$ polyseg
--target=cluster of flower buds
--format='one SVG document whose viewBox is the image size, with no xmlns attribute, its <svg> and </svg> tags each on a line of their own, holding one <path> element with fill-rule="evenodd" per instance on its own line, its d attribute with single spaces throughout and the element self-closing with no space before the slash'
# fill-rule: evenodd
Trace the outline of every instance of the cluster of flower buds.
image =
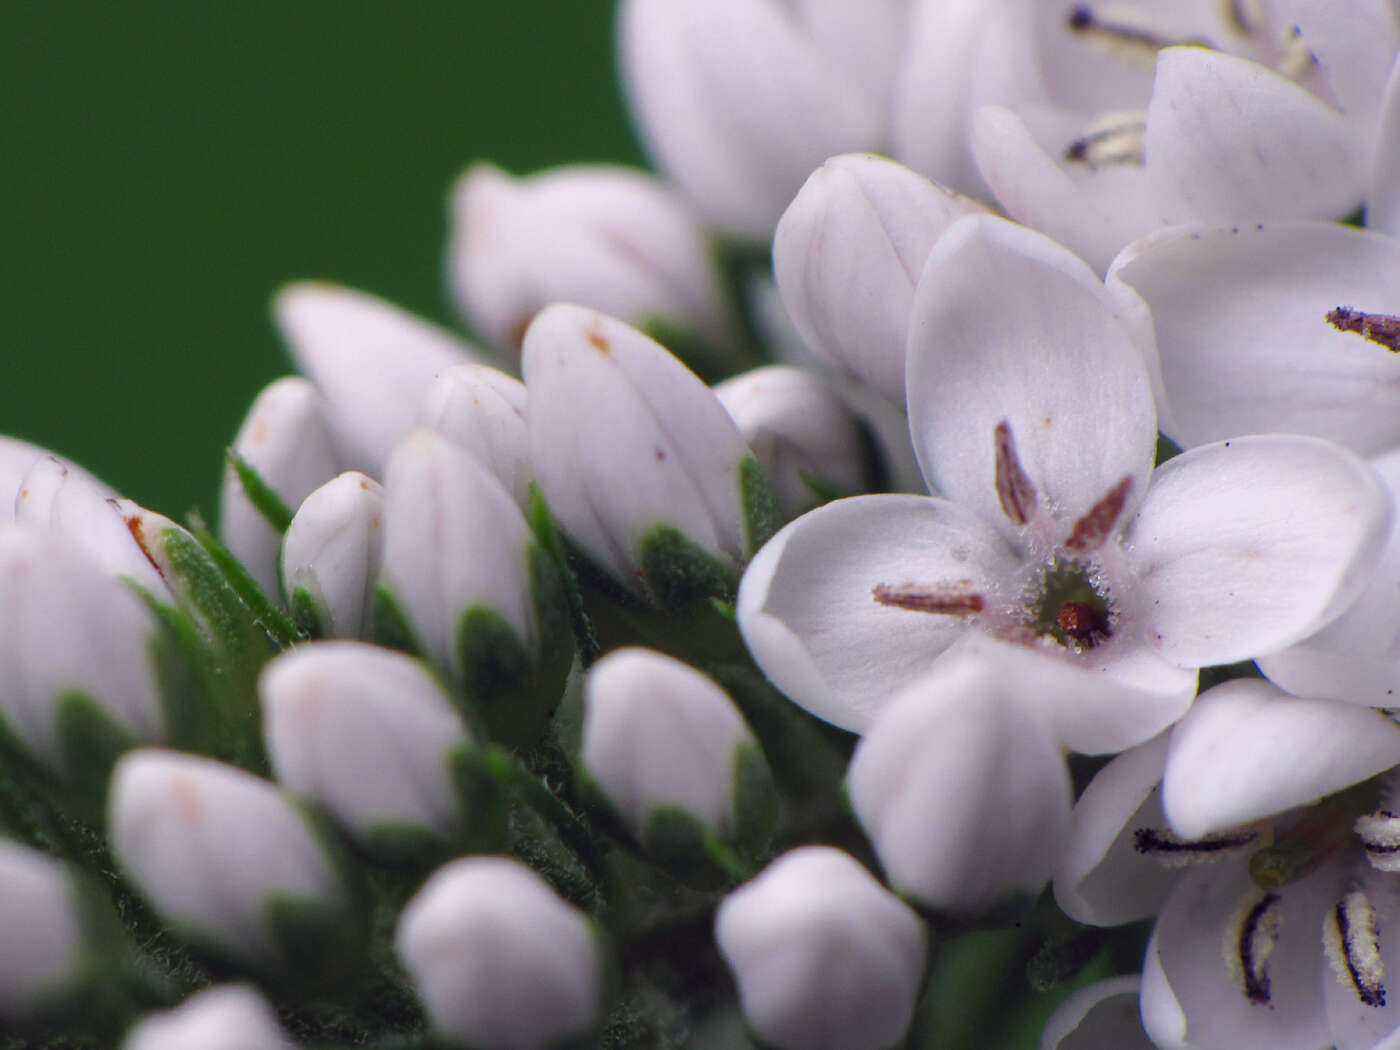
<svg viewBox="0 0 1400 1050">
<path fill-rule="evenodd" d="M 47 1047 L 69 1039 L 133 1049 L 382 1045 L 483 1050 L 669 1046 L 876 1050 L 902 1045 L 1376 1050 L 1400 1045 L 1400 518 L 1400 9 L 1390 0 L 1095 5 L 1007 0 L 620 0 L 617 35 L 625 91 L 661 176 L 586 165 L 517 178 L 478 161 L 452 190 L 448 286 L 484 349 L 363 292 L 308 282 L 278 292 L 273 315 L 299 371 L 260 393 L 230 447 L 217 538 L 196 516 L 186 528 L 115 494 L 75 465 L 15 439 L 0 439 L 0 833 L 0 1021 Z M 758 272 L 741 242 L 771 247 L 771 273 Z"/>
</svg>

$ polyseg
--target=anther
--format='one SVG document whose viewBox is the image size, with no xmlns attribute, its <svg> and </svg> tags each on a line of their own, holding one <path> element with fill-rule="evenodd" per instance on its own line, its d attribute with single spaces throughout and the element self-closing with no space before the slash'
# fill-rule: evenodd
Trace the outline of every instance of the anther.
<svg viewBox="0 0 1400 1050">
<path fill-rule="evenodd" d="M 1400 871 L 1400 815 L 1384 810 L 1358 817 L 1352 827 L 1361 840 L 1369 863 L 1378 870 L 1390 872 Z"/>
<path fill-rule="evenodd" d="M 1276 945 L 1281 917 L 1280 913 L 1281 897 L 1278 893 L 1268 893 L 1256 898 L 1247 898 L 1227 923 L 1223 951 L 1226 964 L 1237 986 L 1252 1003 L 1266 1006 L 1271 1000 L 1267 963 Z"/>
<path fill-rule="evenodd" d="M 1026 525 L 1034 514 L 1037 502 L 1037 494 L 1034 484 L 1021 466 L 1009 422 L 1003 419 L 994 429 L 995 455 L 995 485 L 1002 510 L 1011 521 L 1019 525 Z"/>
<path fill-rule="evenodd" d="M 1342 306 L 1327 311 L 1326 320 L 1339 331 L 1356 333 L 1394 353 L 1400 352 L 1400 317 L 1376 313 L 1369 313 Z"/>
<path fill-rule="evenodd" d="M 1116 110 L 1104 114 L 1094 120 L 1084 134 L 1070 143 L 1064 155 L 1066 160 L 1084 163 L 1092 169 L 1115 164 L 1135 164 L 1140 166 L 1145 163 L 1145 141 L 1146 113 L 1139 110 Z"/>
<path fill-rule="evenodd" d="M 1379 945 L 1374 909 L 1365 893 L 1358 890 L 1349 893 L 1338 902 L 1325 918 L 1323 935 L 1325 951 L 1340 984 L 1353 990 L 1362 1004 L 1376 1008 L 1385 1006 L 1384 964 Z"/>
<path fill-rule="evenodd" d="M 1111 533 L 1122 511 L 1133 485 L 1133 477 L 1125 476 L 1099 501 L 1076 522 L 1064 544 L 1066 549 L 1077 551 L 1090 551 L 1098 548 Z"/>
<path fill-rule="evenodd" d="M 1221 832 L 1195 840 L 1181 839 L 1169 830 L 1143 827 L 1136 829 L 1133 836 L 1134 848 L 1138 853 L 1151 856 L 1167 867 L 1178 867 L 1215 862 L 1238 854 L 1256 844 L 1259 838 L 1258 829 L 1250 828 Z"/>
<path fill-rule="evenodd" d="M 984 598 L 972 589 L 972 583 L 969 579 L 927 586 L 911 584 L 900 585 L 878 584 L 871 590 L 875 601 L 880 604 L 915 611 L 960 616 L 973 615 L 982 611 L 984 607 Z"/>
</svg>

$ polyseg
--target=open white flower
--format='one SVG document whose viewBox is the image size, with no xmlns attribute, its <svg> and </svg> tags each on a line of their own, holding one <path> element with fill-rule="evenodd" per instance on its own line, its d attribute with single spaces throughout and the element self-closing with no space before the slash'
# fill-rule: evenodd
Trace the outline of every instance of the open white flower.
<svg viewBox="0 0 1400 1050">
<path fill-rule="evenodd" d="M 952 226 L 931 253 L 916 293 L 910 329 L 908 382 L 911 429 L 926 479 L 947 498 L 891 495 L 836 501 L 789 524 L 754 558 L 740 586 L 739 623 L 756 660 L 778 687 L 817 716 L 856 731 L 902 686 L 968 633 L 1005 643 L 1005 668 L 1040 698 L 1064 746 L 1083 751 L 1114 751 L 1152 737 L 1184 712 L 1194 692 L 1196 667 L 1245 659 L 1286 646 L 1321 628 L 1356 596 L 1388 526 L 1391 499 L 1374 472 L 1356 455 L 1319 439 L 1285 436 L 1239 438 L 1192 450 L 1152 470 L 1157 422 L 1142 350 L 1085 264 L 1039 234 L 992 217 L 970 216 Z"/>
</svg>

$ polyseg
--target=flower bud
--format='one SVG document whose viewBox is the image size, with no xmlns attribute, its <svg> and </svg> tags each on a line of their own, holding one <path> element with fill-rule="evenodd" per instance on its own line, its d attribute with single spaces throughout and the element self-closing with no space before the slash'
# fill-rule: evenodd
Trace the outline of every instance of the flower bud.
<svg viewBox="0 0 1400 1050">
<path fill-rule="evenodd" d="M 395 450 L 386 473 L 385 540 L 377 629 L 382 637 L 401 640 L 423 654 L 457 681 L 495 735 L 517 742 L 533 733 L 557 704 L 572 657 L 572 641 L 557 568 L 538 546 L 518 507 L 498 481 L 467 452 L 439 435 L 419 429 L 410 432 Z"/>
<path fill-rule="evenodd" d="M 483 856 L 457 860 L 435 872 L 404 909 L 397 928 L 396 949 L 415 984 L 434 1029 L 471 1046 L 539 1050 L 587 1035 L 599 1022 L 604 994 L 603 962 L 595 929 L 585 915 L 558 897 L 538 875 L 513 860 Z"/>
<path fill-rule="evenodd" d="M 555 301 L 578 302 L 621 318 L 641 329 L 656 321 L 665 327 L 694 333 L 712 347 L 726 347 L 734 339 L 706 232 L 680 196 L 657 177 L 616 165 L 569 165 L 518 179 L 485 162 L 469 168 L 452 193 L 453 232 L 448 251 L 449 282 L 463 316 L 496 347 L 517 354 L 526 327 L 539 310 Z"/>
<path fill-rule="evenodd" d="M 744 1015 L 755 1034 L 766 1044 L 782 1050 L 877 1050 L 897 1043 L 908 1028 L 921 985 L 927 951 L 927 933 L 919 917 L 847 854 L 829 846 L 804 846 L 781 856 L 756 877 L 727 896 L 716 911 L 715 939 L 736 981 Z"/>
<path fill-rule="evenodd" d="M 542 310 L 526 334 L 522 367 L 530 398 L 529 424 L 531 456 L 539 482 L 553 512 L 571 538 L 595 563 L 625 586 L 668 608 L 695 597 L 729 593 L 739 568 L 772 530 L 776 510 L 765 477 L 727 412 L 707 387 L 659 344 L 613 318 L 574 305 L 557 304 Z"/>
<path fill-rule="evenodd" d="M 945 656 L 937 668 L 882 708 L 855 750 L 845 783 L 855 815 L 869 837 L 894 889 L 931 909 L 969 915 L 981 914 L 1013 894 L 1037 894 L 1046 882 L 1069 833 L 1071 790 L 1062 754 L 1050 729 L 1001 682 L 996 661 L 984 653 Z"/>
<path fill-rule="evenodd" d="M 314 637 L 366 637 L 371 628 L 373 593 L 382 560 L 383 534 L 382 523 L 383 489 L 377 482 L 358 472 L 346 472 L 320 486 L 303 501 L 287 530 L 281 553 L 281 571 L 288 606 L 297 625 Z"/>
<path fill-rule="evenodd" d="M 39 460 L 55 455 L 43 448 L 9 436 L 0 435 L 0 527 L 12 523 L 16 495 L 25 477 Z M 111 489 L 76 464 L 55 456 L 68 469 L 69 473 L 78 475 L 99 489 L 105 498 L 116 495 Z"/>
<path fill-rule="evenodd" d="M 255 399 L 234 440 L 232 452 L 281 503 L 277 516 L 290 515 L 311 491 L 338 473 L 338 459 L 322 401 L 311 383 L 298 377 L 284 377 L 268 385 Z M 272 522 L 248 490 L 232 456 L 224 472 L 220 501 L 220 535 L 223 543 L 243 564 L 265 593 L 276 600 L 283 592 L 278 579 L 278 556 L 286 521 Z"/>
<path fill-rule="evenodd" d="M 761 750 L 730 696 L 708 678 L 678 660 L 650 650 L 633 648 L 613 651 L 591 666 L 585 682 L 581 761 L 586 774 L 624 823 L 654 858 L 668 866 L 692 871 L 704 868 L 704 840 L 709 836 L 758 848 L 765 844 L 775 816 L 772 780 Z"/>
<path fill-rule="evenodd" d="M 14 525 L 0 532 L 0 683 L 0 725 L 44 765 L 99 791 L 117 753 L 137 743 L 164 739 L 166 723 L 153 656 L 157 627 L 150 609 L 128 588 L 59 537 Z"/>
<path fill-rule="evenodd" d="M 714 387 L 714 393 L 731 416 L 768 477 L 783 516 L 789 520 L 833 498 L 867 492 L 874 481 L 872 455 L 855 416 L 823 380 L 805 370 L 789 366 L 767 366 L 736 376 Z"/>
<path fill-rule="evenodd" d="M 259 682 L 268 752 L 278 780 L 290 790 L 321 805 L 361 844 L 382 855 L 425 839 L 454 842 L 461 834 L 466 818 L 451 775 L 454 755 L 472 741 L 439 682 L 423 664 L 403 654 L 356 641 L 314 643 L 284 652 L 266 666 Z"/>
<path fill-rule="evenodd" d="M 73 886 L 67 871 L 60 863 L 39 852 L 6 840 L 0 840 L 0 929 L 5 930 L 5 950 L 0 953 L 0 1020 L 14 1020 L 36 1011 L 68 989 L 78 980 L 84 937 Z"/>
<path fill-rule="evenodd" d="M 411 426 L 433 376 L 452 366 L 477 360 L 477 352 L 447 332 L 371 295 L 323 282 L 301 282 L 284 287 L 274 299 L 273 311 L 278 326 L 299 369 L 309 377 L 325 399 L 327 416 L 340 448 L 342 464 L 379 478 L 391 450 L 401 435 Z"/>
<path fill-rule="evenodd" d="M 249 985 L 217 985 L 193 996 L 176 1008 L 147 1015 L 129 1032 L 120 1050 L 295 1050 L 295 1045 L 281 1027 L 275 1013 L 259 993 Z"/>
<path fill-rule="evenodd" d="M 133 537 L 118 502 L 100 482 L 68 466 L 55 456 L 45 456 L 36 462 L 20 484 L 14 506 L 14 520 L 18 524 L 57 535 L 82 551 L 111 575 L 133 581 L 154 596 L 168 600 L 170 593 L 162 576 Z"/>
<path fill-rule="evenodd" d="M 349 892 L 327 847 L 303 814 L 271 783 L 236 768 L 201 757 L 157 749 L 140 749 L 123 756 L 114 769 L 108 807 L 108 839 L 117 861 L 156 912 L 190 942 L 215 955 L 286 979 L 316 965 L 349 957 L 358 941 L 359 925 L 351 920 Z"/>
<path fill-rule="evenodd" d="M 473 454 L 482 465 L 492 472 L 523 509 L 527 506 L 529 484 L 533 476 L 529 458 L 526 418 L 527 396 L 524 383 L 488 365 L 456 365 L 440 373 L 431 384 L 418 417 L 419 425 L 440 434 Z"/>
<path fill-rule="evenodd" d="M 807 180 L 779 221 L 773 243 L 774 273 L 788 314 L 808 345 L 848 375 L 868 385 L 898 406 L 905 402 L 905 348 L 914 288 L 933 245 L 952 222 L 983 208 L 888 159 L 865 155 L 847 155 L 829 158 Z"/>
<path fill-rule="evenodd" d="M 826 157 L 845 151 L 876 148 L 887 135 L 886 111 L 902 45 L 905 4 L 881 0 L 861 5 L 765 0 L 711 0 L 704 4 L 678 4 L 670 0 L 624 0 L 618 11 L 619 59 L 624 87 L 644 143 L 660 170 L 690 196 L 707 219 L 727 234 L 764 240 L 807 174 Z"/>
</svg>

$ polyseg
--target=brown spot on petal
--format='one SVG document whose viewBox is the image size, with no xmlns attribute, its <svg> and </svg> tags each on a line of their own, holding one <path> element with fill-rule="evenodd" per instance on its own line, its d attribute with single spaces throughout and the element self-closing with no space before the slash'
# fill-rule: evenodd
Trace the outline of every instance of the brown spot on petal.
<svg viewBox="0 0 1400 1050">
<path fill-rule="evenodd" d="M 1035 512 L 1037 497 L 1035 486 L 1020 464 L 1009 422 L 1003 419 L 994 429 L 995 453 L 995 485 L 1002 510 L 1011 521 L 1019 525 L 1027 524 Z"/>
<path fill-rule="evenodd" d="M 984 598 L 972 589 L 972 583 L 969 579 L 926 586 L 908 584 L 900 585 L 878 584 L 871 590 L 875 601 L 880 604 L 915 611 L 951 615 L 971 615 L 981 612 L 984 607 Z"/>
<path fill-rule="evenodd" d="M 1067 550 L 1087 551 L 1098 548 L 1111 532 L 1122 511 L 1133 484 L 1132 476 L 1125 476 L 1097 503 L 1075 523 L 1065 543 Z"/>
<path fill-rule="evenodd" d="M 1376 313 L 1369 313 L 1340 306 L 1326 313 L 1326 320 L 1339 331 L 1356 333 L 1394 353 L 1400 353 L 1400 317 Z"/>
</svg>

